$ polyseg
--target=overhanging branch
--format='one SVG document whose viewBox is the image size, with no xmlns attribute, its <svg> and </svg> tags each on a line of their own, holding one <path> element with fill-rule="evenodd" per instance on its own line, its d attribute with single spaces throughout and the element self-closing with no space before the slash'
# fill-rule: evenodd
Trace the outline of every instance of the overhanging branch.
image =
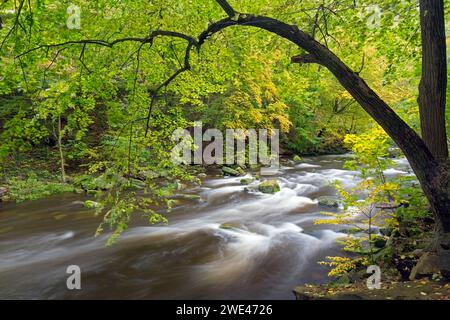
<svg viewBox="0 0 450 320">
<path fill-rule="evenodd" d="M 236 14 L 235 10 L 234 10 L 228 2 L 227 0 L 216 0 L 216 1 L 228 15 L 231 18 L 233 18 Z"/>
</svg>

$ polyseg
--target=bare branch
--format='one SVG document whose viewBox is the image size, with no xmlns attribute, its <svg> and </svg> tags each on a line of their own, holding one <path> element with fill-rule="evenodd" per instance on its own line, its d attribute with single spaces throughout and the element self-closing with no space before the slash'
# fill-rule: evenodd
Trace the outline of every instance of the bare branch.
<svg viewBox="0 0 450 320">
<path fill-rule="evenodd" d="M 94 39 L 77 40 L 73 40 L 65 42 L 54 44 L 45 44 L 28 50 L 16 56 L 16 58 L 26 55 L 30 53 L 44 48 L 48 49 L 53 48 L 79 44 L 85 45 L 90 44 L 98 45 L 111 48 L 116 45 L 121 43 L 130 42 L 139 42 L 143 44 L 148 43 L 152 43 L 155 38 L 162 36 L 169 37 L 173 37 L 183 39 L 187 41 L 193 45 L 197 45 L 197 40 L 187 35 L 178 32 L 159 30 L 151 32 L 147 37 L 140 38 L 138 37 L 129 37 L 117 39 L 113 41 L 98 40 Z"/>
<path fill-rule="evenodd" d="M 216 0 L 216 1 L 228 15 L 231 18 L 233 18 L 236 14 L 235 10 L 234 10 L 228 2 L 227 0 Z"/>
</svg>

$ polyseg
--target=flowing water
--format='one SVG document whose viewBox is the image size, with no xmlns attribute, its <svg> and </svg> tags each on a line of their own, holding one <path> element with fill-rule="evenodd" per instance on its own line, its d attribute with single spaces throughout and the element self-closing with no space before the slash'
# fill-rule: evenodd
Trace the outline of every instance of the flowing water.
<svg viewBox="0 0 450 320">
<path fill-rule="evenodd" d="M 105 247 L 106 235 L 94 239 L 93 235 L 101 218 L 93 216 L 92 211 L 83 207 L 84 198 L 78 195 L 65 195 L 19 204 L 0 203 L 0 298 L 5 299 L 204 299 L 293 299 L 292 289 L 297 285 L 305 283 L 319 283 L 327 281 L 327 268 L 316 264 L 326 256 L 340 254 L 335 240 L 342 235 L 340 226 L 314 225 L 314 220 L 320 217 L 320 211 L 331 209 L 318 206 L 317 197 L 336 194 L 329 182 L 338 180 L 348 187 L 355 186 L 359 173 L 341 169 L 346 156 L 307 157 L 302 164 L 285 163 L 277 177 L 282 185 L 281 191 L 273 195 L 265 195 L 240 184 L 240 178 L 221 178 L 213 176 L 204 179 L 201 187 L 192 187 L 184 192 L 199 194 L 203 200 L 182 201 L 168 216 L 170 224 L 163 226 L 150 226 L 138 218 L 112 247 Z M 81 282 L 82 289 L 69 291 L 66 286 L 66 268 L 70 265 L 79 265 L 82 273 Z M 406 170 L 407 162 L 401 159 L 398 164 L 400 170 Z M 394 175 L 405 172 L 390 168 L 386 174 Z M 233 227 L 223 228 L 224 222 Z"/>
</svg>

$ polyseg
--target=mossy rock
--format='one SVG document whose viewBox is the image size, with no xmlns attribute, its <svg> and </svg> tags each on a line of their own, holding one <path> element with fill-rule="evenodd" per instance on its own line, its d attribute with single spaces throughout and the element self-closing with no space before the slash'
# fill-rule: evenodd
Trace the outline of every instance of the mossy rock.
<svg viewBox="0 0 450 320">
<path fill-rule="evenodd" d="M 100 203 L 90 200 L 86 200 L 88 201 L 85 201 L 83 205 L 84 205 L 85 208 L 92 209 L 100 208 L 102 205 Z"/>
<path fill-rule="evenodd" d="M 268 194 L 273 194 L 279 192 L 281 189 L 278 181 L 276 180 L 267 180 L 258 185 L 258 189 L 260 192 Z"/>
<path fill-rule="evenodd" d="M 295 162 L 301 162 L 302 160 L 302 158 L 300 156 L 296 155 L 291 159 Z"/>
<path fill-rule="evenodd" d="M 222 173 L 223 171 L 224 175 L 233 176 L 238 176 L 242 175 L 242 169 L 240 169 L 241 171 L 233 169 L 233 168 L 228 167 L 224 166 L 223 168 L 222 166 Z"/>
<path fill-rule="evenodd" d="M 340 202 L 338 198 L 329 196 L 322 196 L 318 198 L 317 197 L 318 203 L 321 206 L 323 206 L 337 208 L 339 207 Z"/>
<path fill-rule="evenodd" d="M 255 179 L 253 178 L 244 178 L 240 180 L 240 184 L 243 185 L 247 185 L 255 181 Z"/>
<path fill-rule="evenodd" d="M 239 172 L 239 175 L 243 176 L 244 174 L 245 176 L 246 172 L 242 167 L 237 167 L 236 170 L 237 171 Z"/>
<path fill-rule="evenodd" d="M 229 230 L 243 229 L 243 227 L 237 223 L 229 222 L 227 223 L 222 223 L 219 227 L 220 229 Z"/>
</svg>

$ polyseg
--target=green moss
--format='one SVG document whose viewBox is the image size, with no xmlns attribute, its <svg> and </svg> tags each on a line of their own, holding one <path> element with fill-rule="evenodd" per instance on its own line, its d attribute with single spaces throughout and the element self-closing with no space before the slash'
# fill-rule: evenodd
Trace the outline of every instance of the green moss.
<svg viewBox="0 0 450 320">
<path fill-rule="evenodd" d="M 279 184 L 277 180 L 267 180 L 263 182 L 258 186 L 259 191 L 268 194 L 273 194 L 280 191 L 281 189 Z"/>
</svg>

